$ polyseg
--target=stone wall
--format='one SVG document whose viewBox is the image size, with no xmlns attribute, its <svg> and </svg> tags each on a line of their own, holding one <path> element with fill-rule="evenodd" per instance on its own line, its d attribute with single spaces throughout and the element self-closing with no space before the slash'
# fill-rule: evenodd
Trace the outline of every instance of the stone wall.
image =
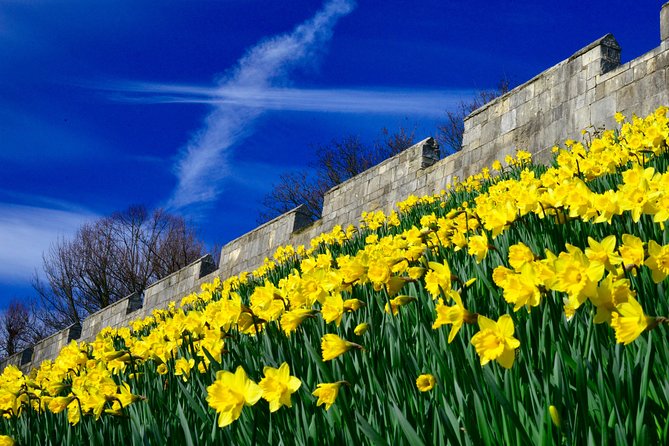
<svg viewBox="0 0 669 446">
<path fill-rule="evenodd" d="M 144 291 L 143 305 L 138 313 L 144 316 L 150 315 L 154 309 L 161 308 L 166 308 L 170 301 L 178 301 L 184 296 L 195 291 L 199 291 L 202 279 L 214 273 L 217 269 L 211 255 L 206 255 L 180 270 L 173 273 L 154 283 Z M 135 320 L 139 315 L 134 315 L 130 318 L 125 319 Z"/>
<path fill-rule="evenodd" d="M 251 271 L 263 264 L 264 259 L 269 256 L 280 246 L 288 244 L 293 233 L 310 225 L 310 221 L 306 213 L 306 207 L 302 205 L 264 224 L 234 240 L 226 244 L 222 249 L 219 263 L 220 273 L 223 277 L 229 277 L 245 271 Z"/>
<path fill-rule="evenodd" d="M 438 161 L 440 157 L 439 147 L 433 138 L 427 138 L 394 157 L 390 158 L 331 189 L 325 195 L 322 216 L 324 222 L 334 222 L 343 226 L 358 223 L 362 212 L 380 210 L 389 211 L 393 204 L 403 200 L 415 190 L 415 182 L 420 171 Z"/>
<path fill-rule="evenodd" d="M 122 327 L 137 319 L 150 315 L 155 308 L 165 308 L 172 301 L 179 301 L 183 296 L 200 290 L 200 285 L 205 282 L 212 281 L 218 272 L 211 255 L 206 255 L 174 273 L 156 282 L 141 293 L 135 293 L 97 312 L 90 315 L 83 321 L 81 326 L 73 325 L 44 339 L 27 349 L 0 361 L 0 370 L 9 365 L 14 365 L 26 372 L 46 359 L 54 359 L 60 350 L 72 340 L 91 342 L 103 327 Z"/>
<path fill-rule="evenodd" d="M 595 101 L 595 90 L 600 76 L 619 65 L 621 49 L 613 36 L 609 34 L 592 43 L 565 60 L 474 112 L 465 121 L 463 144 L 468 150 L 462 161 L 463 168 L 481 163 L 489 165 L 494 160 L 514 152 L 517 147 L 539 154 L 541 159 L 546 149 L 569 137 L 573 137 L 582 129 L 591 124 L 590 113 L 591 109 L 598 115 L 608 107 L 600 101 Z M 465 174 L 473 173 L 469 169 L 465 168 Z"/>
<path fill-rule="evenodd" d="M 37 366 L 42 360 L 54 358 L 60 349 L 72 339 L 91 340 L 103 326 L 120 327 L 199 289 L 201 284 L 218 276 L 223 278 L 256 268 L 282 244 L 307 245 L 312 238 L 331 229 L 336 225 L 358 224 L 362 211 L 390 210 L 394 204 L 411 194 L 420 195 L 437 193 L 457 177 L 462 179 L 520 149 L 529 151 L 540 161 L 548 160 L 551 146 L 570 138 L 579 140 L 581 129 L 614 126 L 613 115 L 619 111 L 627 115 L 646 115 L 661 105 L 669 105 L 669 2 L 661 10 L 662 45 L 627 63 L 620 65 L 620 47 L 613 36 L 609 34 L 588 45 L 570 57 L 475 111 L 466 118 L 462 151 L 439 160 L 439 149 L 430 137 L 397 155 L 328 191 L 325 197 L 322 219 L 310 224 L 299 207 L 226 244 L 221 250 L 219 270 L 210 256 L 204 257 L 147 288 L 142 295 L 133 295 L 88 317 L 83 323 L 83 327 L 73 326 L 46 339 L 24 351 L 0 361 L 0 369 L 12 363 L 27 371 L 33 364 Z"/>
<path fill-rule="evenodd" d="M 32 349 L 31 361 L 27 363 L 22 363 L 22 368 L 27 369 L 31 368 L 34 365 L 38 365 L 43 361 L 47 359 L 53 359 L 57 356 L 61 349 L 67 345 L 71 341 L 79 338 L 81 333 L 81 326 L 77 324 L 74 324 L 61 331 L 54 334 L 42 340 L 33 346 Z M 24 357 L 25 361 L 28 358 Z"/>
<path fill-rule="evenodd" d="M 609 34 L 587 46 L 571 57 L 474 112 L 465 121 L 464 146 L 462 162 L 463 174 L 473 173 L 481 165 L 488 165 L 495 159 L 501 159 L 518 148 L 533 152 L 537 160 L 544 161 L 550 157 L 550 147 L 569 138 L 581 139 L 580 130 L 589 128 L 614 127 L 615 123 L 613 117 L 615 113 L 646 115 L 662 104 L 668 104 L 667 71 L 669 64 L 669 46 L 665 43 L 644 55 L 620 66 L 620 47 L 613 36 Z"/>
<path fill-rule="evenodd" d="M 143 307 L 143 295 L 139 293 L 133 293 L 133 294 L 106 307 L 88 316 L 83 322 L 80 340 L 88 342 L 92 341 L 101 329 L 108 326 L 119 327 L 124 325 L 131 315 L 134 319 L 137 315 L 133 313 Z"/>
</svg>

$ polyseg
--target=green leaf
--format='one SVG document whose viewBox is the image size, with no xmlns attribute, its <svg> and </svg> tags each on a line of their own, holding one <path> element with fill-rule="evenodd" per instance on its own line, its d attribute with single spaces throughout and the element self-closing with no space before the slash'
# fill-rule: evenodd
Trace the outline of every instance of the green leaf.
<svg viewBox="0 0 669 446">
<path fill-rule="evenodd" d="M 191 433 L 189 424 L 185 416 L 182 408 L 181 403 L 177 403 L 177 412 L 179 417 L 180 423 L 184 433 L 186 444 L 188 446 L 192 446 L 194 445 Z"/>
<path fill-rule="evenodd" d="M 376 445 L 388 445 L 388 440 L 383 438 L 364 418 L 360 413 L 356 413 L 356 420 L 360 428 L 367 437 L 372 443 Z"/>
<path fill-rule="evenodd" d="M 401 410 L 393 403 L 393 408 L 398 421 L 406 438 L 412 446 L 425 446 L 425 444 L 407 420 Z"/>
<path fill-rule="evenodd" d="M 487 369 L 484 373 L 484 378 L 496 399 L 502 406 L 505 410 L 504 415 L 509 417 L 515 426 L 522 439 L 524 444 L 532 444 L 534 443 L 530 438 L 527 433 L 524 426 L 513 407 L 506 397 L 504 396 L 492 377 L 492 373 Z"/>
<path fill-rule="evenodd" d="M 203 408 L 201 403 L 196 401 L 193 397 L 190 392 L 180 380 L 176 380 L 182 392 L 181 393 L 186 399 L 191 407 L 198 417 L 203 424 L 209 423 L 209 418 L 205 412 Z"/>
</svg>

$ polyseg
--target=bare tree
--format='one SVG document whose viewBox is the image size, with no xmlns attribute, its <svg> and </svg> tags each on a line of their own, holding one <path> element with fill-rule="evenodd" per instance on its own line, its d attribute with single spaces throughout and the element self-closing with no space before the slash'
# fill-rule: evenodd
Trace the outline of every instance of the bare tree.
<svg viewBox="0 0 669 446">
<path fill-rule="evenodd" d="M 328 190 L 355 176 L 387 158 L 396 155 L 414 144 L 414 132 L 401 128 L 393 134 L 385 128 L 382 131 L 382 139 L 370 146 L 363 144 L 357 136 L 347 136 L 339 140 L 335 139 L 328 144 L 315 146 L 316 159 L 304 170 L 282 174 L 278 182 L 262 201 L 264 209 L 260 214 L 258 222 L 265 222 L 302 204 L 306 205 L 308 217 L 313 220 L 320 218 L 325 194 Z"/>
<path fill-rule="evenodd" d="M 382 135 L 382 140 L 375 143 L 375 147 L 379 158 L 383 160 L 396 155 L 402 152 L 413 145 L 415 141 L 415 127 L 411 130 L 401 127 L 396 131 L 391 133 L 385 126 L 381 131 Z"/>
<path fill-rule="evenodd" d="M 30 329 L 31 315 L 27 306 L 18 300 L 12 300 L 7 308 L 0 317 L 0 348 L 4 355 L 10 356 L 26 348 L 31 342 Z"/>
<path fill-rule="evenodd" d="M 479 91 L 470 101 L 461 101 L 455 111 L 447 111 L 445 122 L 437 126 L 437 140 L 442 147 L 448 148 L 453 152 L 461 151 L 464 131 L 464 119 L 470 114 L 477 109 L 496 98 L 506 93 L 510 90 L 510 82 L 507 78 L 503 78 L 499 83 L 496 89 Z"/>
<path fill-rule="evenodd" d="M 319 182 L 315 180 L 312 172 L 305 170 L 300 171 L 284 173 L 280 175 L 278 183 L 274 185 L 272 190 L 263 198 L 262 204 L 264 209 L 260 214 L 258 221 L 260 223 L 268 221 L 301 205 L 305 205 L 308 217 L 312 220 L 320 218 L 323 201 L 324 192 L 320 190 Z"/>
<path fill-rule="evenodd" d="M 183 218 L 169 214 L 160 209 L 149 213 L 144 206 L 133 206 L 127 210 L 82 226 L 72 240 L 60 239 L 43 255 L 44 282 L 35 276 L 33 286 L 38 293 L 42 310 L 38 314 L 48 329 L 57 330 L 82 321 L 87 315 L 99 310 L 135 292 L 141 292 L 153 282 L 183 267 L 200 257 L 204 251 L 204 244 L 197 239 L 194 230 L 188 226 Z"/>
<path fill-rule="evenodd" d="M 341 183 L 374 165 L 375 159 L 375 153 L 363 145 L 357 136 L 347 136 L 339 140 L 332 140 L 330 144 L 316 146 L 316 161 L 310 165 L 315 169 L 319 181 L 330 187 Z"/>
</svg>

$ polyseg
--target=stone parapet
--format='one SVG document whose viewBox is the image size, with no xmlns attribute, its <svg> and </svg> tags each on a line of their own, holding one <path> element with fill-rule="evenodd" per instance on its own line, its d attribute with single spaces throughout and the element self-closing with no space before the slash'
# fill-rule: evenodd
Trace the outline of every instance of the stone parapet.
<svg viewBox="0 0 669 446">
<path fill-rule="evenodd" d="M 413 192 L 413 184 L 420 172 L 438 161 L 440 156 L 439 148 L 434 138 L 426 138 L 396 156 L 392 157 L 331 189 L 325 195 L 322 216 L 323 224 L 326 228 L 330 228 L 337 224 L 344 226 L 359 223 L 360 216 L 363 211 L 369 212 L 378 210 L 389 211 L 393 206 L 395 202 L 402 200 Z"/>
<path fill-rule="evenodd" d="M 219 264 L 220 274 L 224 277 L 229 277 L 245 271 L 251 271 L 262 265 L 265 258 L 270 257 L 279 246 L 288 244 L 293 233 L 311 224 L 306 212 L 306 207 L 302 205 L 266 223 L 228 243 L 222 249 Z"/>
</svg>

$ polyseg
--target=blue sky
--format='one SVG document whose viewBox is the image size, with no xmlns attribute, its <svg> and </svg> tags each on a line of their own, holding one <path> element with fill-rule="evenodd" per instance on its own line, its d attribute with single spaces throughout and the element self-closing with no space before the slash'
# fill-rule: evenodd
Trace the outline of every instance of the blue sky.
<svg viewBox="0 0 669 446">
<path fill-rule="evenodd" d="M 138 203 L 170 209 L 191 219 L 208 245 L 222 244 L 255 227 L 261 200 L 281 172 L 301 168 L 312 158 L 313 146 L 353 133 L 369 143 L 378 137 L 380 128 L 415 127 L 418 140 L 433 134 L 445 111 L 477 89 L 491 88 L 505 75 L 518 85 L 610 31 L 622 46 L 624 62 L 658 46 L 660 1 L 630 2 L 442 1 L 268 1 L 238 0 L 205 1 L 135 0 L 0 0 L 0 309 L 11 299 L 31 297 L 30 278 L 41 266 L 41 253 L 59 237 L 71 237 L 82 223 Z"/>
</svg>

